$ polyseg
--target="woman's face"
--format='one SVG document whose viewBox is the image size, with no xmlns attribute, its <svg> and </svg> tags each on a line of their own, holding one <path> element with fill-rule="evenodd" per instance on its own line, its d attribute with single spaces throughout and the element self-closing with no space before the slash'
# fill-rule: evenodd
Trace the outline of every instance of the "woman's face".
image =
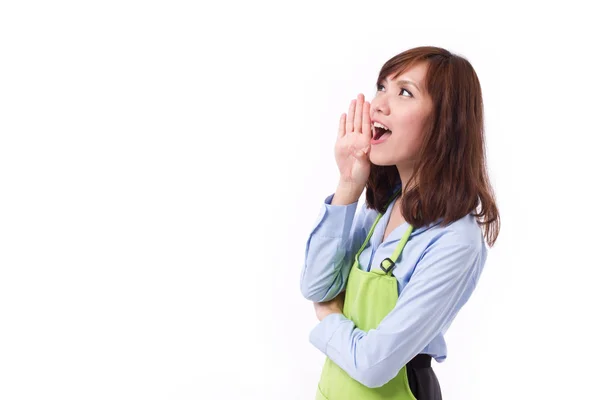
<svg viewBox="0 0 600 400">
<path fill-rule="evenodd" d="M 371 142 L 370 159 L 373 164 L 383 166 L 395 165 L 400 166 L 409 166 L 414 165 L 421 145 L 424 125 L 433 107 L 433 102 L 424 87 L 424 81 L 427 70 L 427 62 L 422 62 L 407 70 L 392 81 L 390 75 L 378 86 L 377 93 L 371 103 L 371 120 L 375 127 L 380 126 L 376 123 L 382 124 L 390 130 L 377 140 L 379 135 L 384 129 L 374 129 L 374 136 Z"/>
</svg>

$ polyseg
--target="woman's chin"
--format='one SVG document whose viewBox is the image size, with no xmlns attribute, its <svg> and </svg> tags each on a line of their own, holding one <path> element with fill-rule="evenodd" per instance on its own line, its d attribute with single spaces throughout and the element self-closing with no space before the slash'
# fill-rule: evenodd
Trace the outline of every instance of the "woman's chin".
<svg viewBox="0 0 600 400">
<path fill-rule="evenodd" d="M 379 154 L 379 152 L 375 151 L 375 152 L 371 150 L 369 157 L 371 163 L 378 166 L 390 166 L 394 165 L 394 167 L 397 163 L 395 159 L 389 155 L 383 154 Z"/>
</svg>

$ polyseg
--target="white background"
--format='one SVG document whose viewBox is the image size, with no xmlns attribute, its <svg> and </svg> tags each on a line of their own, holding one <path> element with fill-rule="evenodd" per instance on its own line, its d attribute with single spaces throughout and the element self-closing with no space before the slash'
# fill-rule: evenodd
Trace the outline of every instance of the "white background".
<svg viewBox="0 0 600 400">
<path fill-rule="evenodd" d="M 317 321 L 311 303 L 301 297 L 299 286 L 305 242 L 325 197 L 335 189 L 337 174 L 333 150 L 338 118 L 359 91 L 372 98 L 379 69 L 389 57 L 416 45 L 442 46 L 469 59 L 478 73 L 484 92 L 489 167 L 502 218 L 500 237 L 492 251 L 478 287 L 447 333 L 448 360 L 435 366 L 446 400 L 597 398 L 598 355 L 598 259 L 595 253 L 599 220 L 597 206 L 599 82 L 598 34 L 592 11 L 576 2 L 475 2 L 471 4 L 416 2 L 220 2 L 215 4 L 175 1 L 32 2 L 3 1 L 0 6 L 0 399 L 313 399 L 324 356 L 308 343 L 308 334 Z"/>
</svg>

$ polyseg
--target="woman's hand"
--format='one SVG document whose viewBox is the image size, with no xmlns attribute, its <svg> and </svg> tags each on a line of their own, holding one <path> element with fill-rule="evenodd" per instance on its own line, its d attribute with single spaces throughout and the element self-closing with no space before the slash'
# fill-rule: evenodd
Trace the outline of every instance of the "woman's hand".
<svg viewBox="0 0 600 400">
<path fill-rule="evenodd" d="M 343 291 L 333 299 L 329 301 L 320 303 L 315 302 L 314 306 L 316 313 L 317 318 L 321 321 L 330 314 L 334 313 L 338 313 L 343 314 L 343 309 L 345 297 L 345 291 Z"/>
<path fill-rule="evenodd" d="M 340 183 L 344 185 L 360 188 L 362 190 L 366 184 L 369 176 L 370 168 L 369 152 L 371 147 L 370 143 L 372 136 L 370 114 L 370 106 L 369 102 L 364 102 L 364 94 L 359 94 L 357 99 L 352 100 L 347 115 L 343 113 L 339 121 L 338 136 L 335 145 L 335 158 L 340 174 Z"/>
</svg>

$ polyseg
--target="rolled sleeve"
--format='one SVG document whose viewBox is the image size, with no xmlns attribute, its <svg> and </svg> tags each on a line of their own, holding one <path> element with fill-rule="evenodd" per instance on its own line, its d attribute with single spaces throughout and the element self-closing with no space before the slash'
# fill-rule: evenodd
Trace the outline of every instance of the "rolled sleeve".
<svg viewBox="0 0 600 400">
<path fill-rule="evenodd" d="M 333 313 L 328 315 L 314 327 L 309 336 L 309 341 L 324 354 L 327 355 L 327 345 L 337 330 L 344 325 L 349 325 L 354 326 L 354 324 L 342 314 L 338 313 Z"/>
<path fill-rule="evenodd" d="M 332 194 L 326 198 L 322 206 L 317 223 L 312 233 L 313 236 L 328 238 L 347 238 L 351 231 L 352 225 L 357 208 L 357 202 L 347 205 L 330 205 L 335 194 Z"/>
<path fill-rule="evenodd" d="M 344 288 L 354 254 L 366 234 L 364 225 L 367 221 L 367 211 L 364 205 L 356 216 L 358 201 L 348 205 L 331 205 L 334 194 L 327 196 L 321 207 L 319 215 L 306 243 L 305 252 L 305 264 L 301 274 L 301 292 L 306 299 L 316 302 L 326 301 L 332 299 Z"/>
</svg>

